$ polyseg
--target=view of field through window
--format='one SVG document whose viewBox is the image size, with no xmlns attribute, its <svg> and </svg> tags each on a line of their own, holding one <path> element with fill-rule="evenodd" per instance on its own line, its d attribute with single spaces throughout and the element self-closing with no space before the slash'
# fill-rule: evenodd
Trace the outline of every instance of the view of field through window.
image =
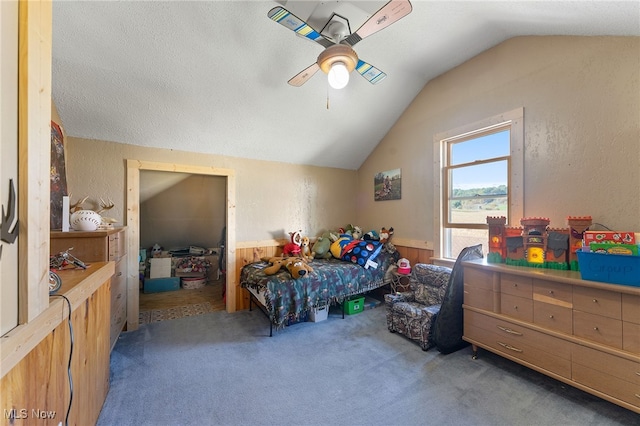
<svg viewBox="0 0 640 426">
<path fill-rule="evenodd" d="M 448 219 L 451 224 L 466 225 L 485 225 L 487 216 L 508 216 L 508 180 L 509 170 L 507 157 L 510 153 L 510 130 L 504 130 L 468 139 L 462 142 L 451 142 L 449 164 L 450 168 L 448 176 L 450 191 L 448 199 Z M 447 227 L 445 231 L 445 257 L 456 258 L 464 247 L 477 244 L 483 244 L 483 252 L 487 254 L 488 230 L 454 227 Z"/>
</svg>

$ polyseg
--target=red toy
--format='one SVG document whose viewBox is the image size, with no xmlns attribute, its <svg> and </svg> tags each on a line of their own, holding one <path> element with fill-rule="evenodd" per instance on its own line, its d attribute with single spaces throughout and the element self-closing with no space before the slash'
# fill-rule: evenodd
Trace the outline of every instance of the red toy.
<svg viewBox="0 0 640 426">
<path fill-rule="evenodd" d="M 289 232 L 291 241 L 284 246 L 282 255 L 286 257 L 287 256 L 295 256 L 293 257 L 301 256 L 301 231 Z"/>
</svg>

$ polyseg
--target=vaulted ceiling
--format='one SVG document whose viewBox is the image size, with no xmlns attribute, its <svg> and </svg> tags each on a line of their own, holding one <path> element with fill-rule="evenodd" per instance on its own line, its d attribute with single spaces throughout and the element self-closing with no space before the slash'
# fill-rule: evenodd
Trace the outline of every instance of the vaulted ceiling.
<svg viewBox="0 0 640 426">
<path fill-rule="evenodd" d="M 351 169 L 359 167 L 427 82 L 505 40 L 520 35 L 603 35 L 640 36 L 640 1 L 412 1 L 413 12 L 392 25 L 360 41 L 354 48 L 360 58 L 388 74 L 384 80 L 374 86 L 354 71 L 346 89 L 329 89 L 326 76 L 320 71 L 301 87 L 288 85 L 286 81 L 314 62 L 324 47 L 300 36 L 266 17 L 271 8 L 281 5 L 320 32 L 334 12 L 346 19 L 353 33 L 387 1 L 53 1 L 53 98 L 68 136 L 245 158 Z"/>
</svg>

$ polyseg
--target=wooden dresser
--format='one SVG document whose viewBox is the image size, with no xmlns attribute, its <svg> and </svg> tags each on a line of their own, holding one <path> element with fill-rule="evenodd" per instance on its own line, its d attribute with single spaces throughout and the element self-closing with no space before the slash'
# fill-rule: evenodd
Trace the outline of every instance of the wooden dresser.
<svg viewBox="0 0 640 426">
<path fill-rule="evenodd" d="M 480 347 L 633 411 L 640 413 L 640 288 L 581 280 L 579 272 L 550 270 L 489 264 L 484 260 L 464 262 L 464 339 L 473 345 L 475 358 Z"/>
<path fill-rule="evenodd" d="M 108 230 L 100 230 L 88 232 L 82 231 L 72 231 L 66 232 L 52 231 L 50 235 L 50 251 L 52 255 L 73 247 L 70 253 L 85 263 L 115 261 L 115 273 L 112 279 L 111 287 L 110 347 L 112 350 L 119 335 L 125 326 L 127 315 L 127 302 L 126 279 L 127 274 L 126 247 L 126 227 L 121 227 Z"/>
</svg>

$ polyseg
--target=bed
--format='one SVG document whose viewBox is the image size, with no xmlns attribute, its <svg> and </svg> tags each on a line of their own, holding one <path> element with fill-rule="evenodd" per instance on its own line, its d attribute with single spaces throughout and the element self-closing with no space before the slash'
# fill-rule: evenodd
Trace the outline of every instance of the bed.
<svg viewBox="0 0 640 426">
<path fill-rule="evenodd" d="M 390 265 L 395 264 L 399 257 L 397 253 L 381 252 L 376 258 L 377 268 L 366 268 L 351 262 L 335 259 L 315 259 L 310 264 L 314 270 L 306 276 L 295 280 L 284 268 L 274 275 L 266 275 L 264 270 L 269 264 L 263 261 L 249 264 L 242 267 L 239 284 L 250 292 L 250 308 L 255 301 L 270 321 L 270 337 L 274 326 L 279 328 L 296 321 L 308 314 L 309 310 L 335 304 L 340 304 L 348 297 L 364 293 L 388 284 L 390 280 L 387 271 Z"/>
</svg>

